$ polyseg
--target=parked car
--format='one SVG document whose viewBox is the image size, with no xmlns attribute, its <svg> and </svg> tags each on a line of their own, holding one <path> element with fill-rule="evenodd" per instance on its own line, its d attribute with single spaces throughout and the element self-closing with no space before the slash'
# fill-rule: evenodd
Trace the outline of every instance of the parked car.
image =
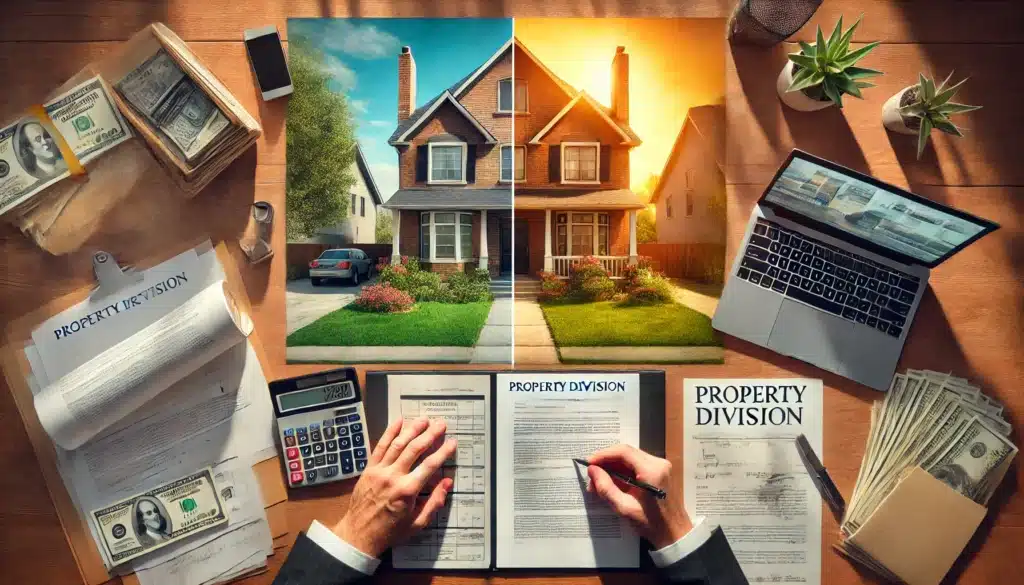
<svg viewBox="0 0 1024 585">
<path fill-rule="evenodd" d="M 330 249 L 325 251 L 316 259 L 309 263 L 309 273 L 311 284 L 317 287 L 330 278 L 349 280 L 353 286 L 359 284 L 360 280 L 370 278 L 375 262 L 360 249 Z"/>
</svg>

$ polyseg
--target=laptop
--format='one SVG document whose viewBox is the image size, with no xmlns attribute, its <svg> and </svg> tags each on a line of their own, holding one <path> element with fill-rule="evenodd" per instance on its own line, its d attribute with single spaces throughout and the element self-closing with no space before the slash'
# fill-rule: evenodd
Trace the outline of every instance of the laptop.
<svg viewBox="0 0 1024 585">
<path fill-rule="evenodd" d="M 998 228 L 997 224 L 926 199 L 805 152 L 794 150 L 773 178 L 754 209 L 713 319 L 714 329 L 801 360 L 882 391 L 888 389 L 909 330 L 928 281 L 930 270 L 984 235 Z"/>
</svg>

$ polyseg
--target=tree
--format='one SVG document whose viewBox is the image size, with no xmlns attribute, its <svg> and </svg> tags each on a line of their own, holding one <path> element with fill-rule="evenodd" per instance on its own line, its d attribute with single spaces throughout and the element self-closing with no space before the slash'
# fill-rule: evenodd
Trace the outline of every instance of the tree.
<svg viewBox="0 0 1024 585">
<path fill-rule="evenodd" d="M 657 241 L 657 235 L 655 213 L 653 206 L 649 206 L 638 212 L 637 217 L 637 243 L 649 243 Z"/>
<path fill-rule="evenodd" d="M 349 214 L 349 194 L 356 180 L 352 167 L 355 160 L 355 128 L 347 98 L 330 90 L 328 86 L 330 78 L 323 70 L 323 54 L 304 39 L 295 38 L 289 48 L 289 61 L 294 91 L 288 105 L 287 128 L 286 229 L 288 240 L 314 236 L 319 229 L 343 221 Z"/>
<path fill-rule="evenodd" d="M 376 217 L 375 236 L 375 242 L 379 244 L 385 244 L 392 243 L 393 231 L 392 218 L 390 210 L 383 209 L 379 209 Z"/>
</svg>

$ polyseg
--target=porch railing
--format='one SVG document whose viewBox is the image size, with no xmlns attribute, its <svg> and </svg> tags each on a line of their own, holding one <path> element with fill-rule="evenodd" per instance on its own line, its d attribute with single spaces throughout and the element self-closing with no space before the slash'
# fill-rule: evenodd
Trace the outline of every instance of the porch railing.
<svg viewBox="0 0 1024 585">
<path fill-rule="evenodd" d="M 610 274 L 610 278 L 621 278 L 624 270 L 628 264 L 629 256 L 594 256 Z M 553 256 L 553 271 L 557 276 L 565 278 L 569 277 L 571 267 L 577 262 L 581 260 L 585 256 Z"/>
</svg>

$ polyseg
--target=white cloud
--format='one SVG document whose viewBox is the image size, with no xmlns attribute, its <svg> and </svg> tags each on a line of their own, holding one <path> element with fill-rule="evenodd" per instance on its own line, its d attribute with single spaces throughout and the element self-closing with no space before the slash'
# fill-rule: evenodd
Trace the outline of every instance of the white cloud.
<svg viewBox="0 0 1024 585">
<path fill-rule="evenodd" d="M 339 51 L 356 58 L 365 59 L 378 59 L 396 56 L 402 43 L 396 36 L 381 30 L 370 24 L 357 24 L 344 20 L 336 20 L 332 25 L 322 40 L 324 48 L 330 51 Z"/>
<path fill-rule="evenodd" d="M 397 164 L 384 163 L 369 164 L 371 172 L 379 190 L 383 201 L 386 202 L 399 187 L 399 169 Z"/>
<path fill-rule="evenodd" d="M 368 110 L 368 100 L 362 100 L 350 99 L 349 104 L 352 109 L 356 114 L 361 115 L 366 114 Z"/>
<path fill-rule="evenodd" d="M 387 127 L 392 126 L 397 124 L 391 121 L 385 120 L 370 120 L 366 123 L 372 127 Z"/>
<path fill-rule="evenodd" d="M 356 73 L 336 57 L 330 55 L 326 55 L 321 69 L 336 82 L 341 87 L 342 91 L 349 91 L 355 88 L 357 80 Z"/>
</svg>

